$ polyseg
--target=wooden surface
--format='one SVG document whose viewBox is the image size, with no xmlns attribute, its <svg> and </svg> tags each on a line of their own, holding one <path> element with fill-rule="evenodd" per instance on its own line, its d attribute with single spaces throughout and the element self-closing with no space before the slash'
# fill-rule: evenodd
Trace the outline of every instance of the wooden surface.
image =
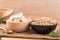
<svg viewBox="0 0 60 40">
<path fill-rule="evenodd" d="M 32 29 L 30 31 L 21 33 L 15 33 L 11 34 L 3 33 L 1 30 L 0 35 L 2 37 L 14 38 L 18 38 L 29 39 L 46 39 L 53 40 L 57 39 L 55 40 L 59 39 L 60 40 L 60 20 L 59 22 L 56 29 L 55 28 L 55 33 L 56 31 L 59 35 L 59 37 L 50 37 L 47 35 L 43 35 L 35 33 Z M 34 19 L 32 20 L 36 20 L 36 18 L 39 19 L 38 15 L 37 17 L 32 16 L 34 17 L 30 16 L 29 16 L 27 17 Z M 4 27 L 4 25 L 0 25 L 0 27 Z M 2 33 L 1 34 L 1 32 L 2 32 Z"/>
<path fill-rule="evenodd" d="M 2 34 L 1 33 L 0 31 L 0 36 L 5 37 L 6 37 L 10 38 L 8 37 L 13 38 L 21 38 L 25 39 L 23 38 L 28 39 L 60 39 L 60 36 L 59 34 L 59 37 L 50 37 L 47 35 L 36 34 L 36 33 L 30 31 L 30 32 L 19 33 L 7 34 L 6 33 Z M 59 28 L 58 30 L 57 28 L 57 33 L 60 34 L 60 32 Z"/>
<path fill-rule="evenodd" d="M 30 39 L 18 38 L 10 38 L 2 37 L 1 40 L 52 40 L 50 39 Z"/>
<path fill-rule="evenodd" d="M 1 40 L 53 40 L 51 39 L 30 39 L 18 38 L 10 38 L 2 37 Z"/>
</svg>

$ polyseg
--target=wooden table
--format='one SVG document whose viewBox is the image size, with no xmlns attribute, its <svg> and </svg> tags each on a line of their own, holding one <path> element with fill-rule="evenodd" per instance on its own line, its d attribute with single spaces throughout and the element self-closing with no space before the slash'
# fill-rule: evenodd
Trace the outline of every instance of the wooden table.
<svg viewBox="0 0 60 40">
<path fill-rule="evenodd" d="M 4 33 L 6 34 L 0 34 L 0 40 L 60 40 L 60 37 L 56 38 L 50 37 L 47 35 L 43 35 L 43 36 L 39 34 L 31 33 L 16 33 L 10 34 Z M 1 33 L 1 32 L 0 31 L 0 33 Z M 59 32 L 59 34 L 60 34 L 60 33 Z"/>
<path fill-rule="evenodd" d="M 51 40 L 49 39 L 30 39 L 18 38 L 10 38 L 2 37 L 1 40 Z"/>
<path fill-rule="evenodd" d="M 40 35 L 40 34 L 37 34 L 31 29 L 31 31 L 25 32 L 24 33 L 13 33 L 13 34 L 7 34 L 7 33 L 3 33 L 3 31 L 2 30 L 0 31 L 0 40 L 60 40 L 60 21 L 59 21 L 57 28 L 55 29 L 55 32 L 57 32 L 59 34 L 59 37 L 55 37 L 55 38 L 54 37 L 50 37 L 48 35 Z M 35 19 L 36 20 L 36 18 L 38 19 L 39 17 L 31 17 L 32 20 L 34 20 Z M 1 24 L 0 27 L 4 27 L 5 24 Z M 60 20 L 60 19 L 59 19 Z"/>
</svg>

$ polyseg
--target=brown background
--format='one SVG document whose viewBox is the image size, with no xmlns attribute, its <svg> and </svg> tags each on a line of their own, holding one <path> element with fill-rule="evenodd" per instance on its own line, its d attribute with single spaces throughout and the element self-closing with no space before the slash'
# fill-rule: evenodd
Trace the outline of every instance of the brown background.
<svg viewBox="0 0 60 40">
<path fill-rule="evenodd" d="M 17 12 L 23 12 L 25 15 L 34 15 L 34 16 L 56 16 L 56 17 L 60 17 L 60 0 L 0 0 L 0 10 L 1 8 L 10 8 L 14 10 L 15 13 L 17 13 Z M 2 38 L 2 40 L 15 40 L 16 39 L 16 40 L 21 40 L 21 39 L 18 39 L 18 38 L 17 39 L 16 38 Z M 24 40 L 28 40 L 28 39 L 24 39 Z M 29 40 L 33 40 L 33 39 L 29 39 Z M 22 40 L 23 40 L 23 39 Z"/>
<path fill-rule="evenodd" d="M 13 9 L 15 13 L 18 12 L 22 12 L 26 15 L 34 15 L 37 16 L 35 15 L 42 16 L 53 16 L 60 17 L 59 13 L 60 15 L 60 0 L 0 0 L 0 8 L 9 8 Z"/>
</svg>

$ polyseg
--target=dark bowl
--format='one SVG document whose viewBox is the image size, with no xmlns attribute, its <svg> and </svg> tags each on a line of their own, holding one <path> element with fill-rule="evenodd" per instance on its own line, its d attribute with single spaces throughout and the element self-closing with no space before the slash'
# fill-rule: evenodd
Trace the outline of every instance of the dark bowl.
<svg viewBox="0 0 60 40">
<path fill-rule="evenodd" d="M 35 32 L 41 34 L 48 34 L 54 30 L 55 30 L 55 29 L 57 25 L 58 24 L 50 25 L 45 25 L 47 26 L 40 25 L 32 24 L 32 22 L 30 22 L 30 25 Z"/>
</svg>

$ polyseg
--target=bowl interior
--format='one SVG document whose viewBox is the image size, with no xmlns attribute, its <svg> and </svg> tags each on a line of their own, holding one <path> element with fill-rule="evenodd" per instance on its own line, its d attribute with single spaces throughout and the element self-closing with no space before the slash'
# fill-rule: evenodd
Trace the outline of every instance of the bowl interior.
<svg viewBox="0 0 60 40">
<path fill-rule="evenodd" d="M 31 24 L 29 25 L 40 26 L 53 26 L 58 24 L 58 23 L 50 25 L 41 25 L 37 24 L 39 25 L 31 23 L 34 22 L 36 21 L 33 21 L 29 23 Z"/>
</svg>

